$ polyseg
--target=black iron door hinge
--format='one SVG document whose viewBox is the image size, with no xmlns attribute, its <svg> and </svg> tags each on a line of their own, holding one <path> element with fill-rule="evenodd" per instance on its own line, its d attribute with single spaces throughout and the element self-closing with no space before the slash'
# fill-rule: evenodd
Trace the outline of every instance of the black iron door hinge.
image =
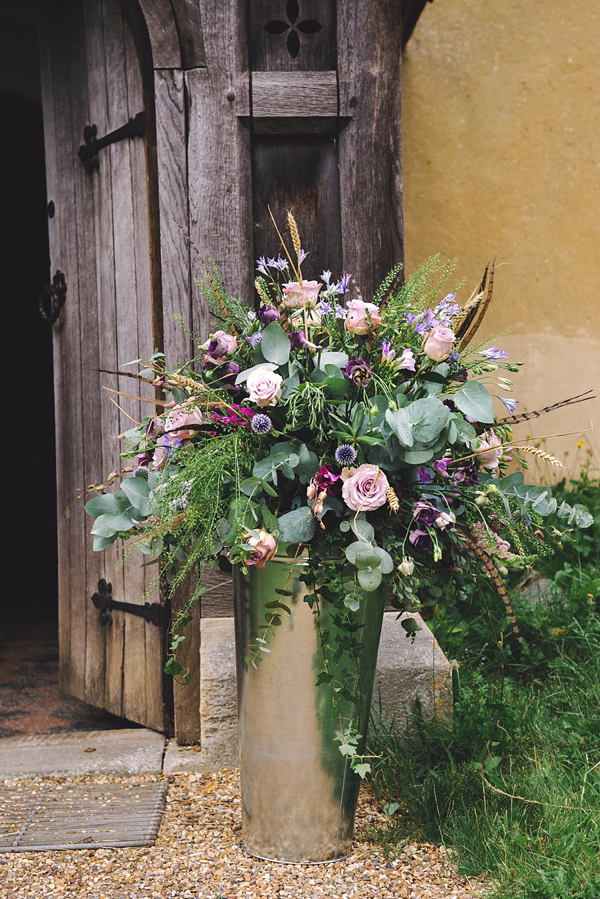
<svg viewBox="0 0 600 899">
<path fill-rule="evenodd" d="M 97 125 L 87 125 L 84 129 L 83 136 L 85 143 L 79 147 L 78 155 L 87 172 L 90 173 L 99 168 L 98 151 L 103 148 L 126 138 L 143 137 L 145 133 L 145 112 L 141 111 L 124 125 L 101 138 L 97 138 Z"/>
<path fill-rule="evenodd" d="M 148 603 L 140 604 L 117 601 L 112 598 L 112 585 L 101 578 L 98 583 L 98 591 L 92 595 L 91 600 L 95 607 L 99 609 L 99 618 L 102 624 L 112 624 L 111 610 L 118 610 L 144 618 L 148 622 L 158 626 L 162 625 L 164 618 L 164 607 L 159 603 Z"/>
</svg>

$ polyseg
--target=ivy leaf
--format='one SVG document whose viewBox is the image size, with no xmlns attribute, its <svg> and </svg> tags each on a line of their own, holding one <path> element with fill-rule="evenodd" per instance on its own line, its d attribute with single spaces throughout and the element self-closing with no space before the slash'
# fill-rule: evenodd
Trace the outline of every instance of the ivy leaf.
<svg viewBox="0 0 600 899">
<path fill-rule="evenodd" d="M 466 382 L 456 393 L 452 395 L 452 400 L 458 409 L 464 414 L 482 423 L 493 423 L 494 421 L 492 398 L 488 391 L 482 383 L 476 380 L 472 380 Z"/>
<path fill-rule="evenodd" d="M 290 354 L 290 341 L 286 333 L 279 323 L 275 321 L 268 325 L 262 333 L 262 339 L 260 343 L 261 352 L 265 359 L 278 365 L 282 365 L 288 362 Z"/>
<path fill-rule="evenodd" d="M 356 772 L 362 780 L 368 773 L 372 772 L 370 763 L 364 762 L 353 762 L 351 764 L 352 770 Z"/>
</svg>

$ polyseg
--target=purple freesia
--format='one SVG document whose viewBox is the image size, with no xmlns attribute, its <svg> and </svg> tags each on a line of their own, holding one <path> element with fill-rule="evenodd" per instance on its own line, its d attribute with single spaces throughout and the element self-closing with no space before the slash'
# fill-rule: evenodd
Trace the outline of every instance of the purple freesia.
<svg viewBox="0 0 600 899">
<path fill-rule="evenodd" d="M 502 349 L 500 350 L 494 347 L 491 347 L 481 352 L 481 354 L 492 360 L 497 360 L 507 358 L 509 354 L 506 350 Z"/>
<path fill-rule="evenodd" d="M 416 368 L 415 363 L 415 358 L 413 352 L 410 348 L 406 348 L 403 352 L 401 357 L 397 361 L 395 366 L 399 369 L 404 369 L 415 373 Z"/>
</svg>

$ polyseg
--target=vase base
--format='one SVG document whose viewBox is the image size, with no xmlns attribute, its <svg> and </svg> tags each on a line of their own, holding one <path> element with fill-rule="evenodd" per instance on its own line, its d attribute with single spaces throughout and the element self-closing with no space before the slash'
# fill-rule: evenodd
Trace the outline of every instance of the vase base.
<svg viewBox="0 0 600 899">
<path fill-rule="evenodd" d="M 330 864 L 341 861 L 348 858 L 352 854 L 352 849 L 348 852 L 343 853 L 330 858 L 321 860 L 297 859 L 292 860 L 261 855 L 251 851 L 241 842 L 240 847 L 247 856 L 264 861 L 280 864 L 299 865 L 323 865 Z"/>
</svg>

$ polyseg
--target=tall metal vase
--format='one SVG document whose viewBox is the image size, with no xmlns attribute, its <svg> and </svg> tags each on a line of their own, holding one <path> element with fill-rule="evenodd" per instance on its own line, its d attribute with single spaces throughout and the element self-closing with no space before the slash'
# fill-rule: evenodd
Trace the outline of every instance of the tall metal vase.
<svg viewBox="0 0 600 899">
<path fill-rule="evenodd" d="M 335 860 L 351 852 L 360 779 L 339 749 L 340 720 L 345 725 L 358 715 L 358 732 L 363 736 L 357 752 L 364 751 L 385 598 L 385 586 L 364 595 L 359 610 L 351 614 L 361 626 L 357 631 L 363 647 L 359 655 L 360 705 L 339 697 L 337 710 L 333 705 L 331 684 L 316 685 L 318 674 L 324 667 L 316 616 L 303 598 L 310 590 L 299 578 L 306 567 L 306 560 L 275 557 L 261 569 L 250 567 L 247 575 L 235 572 L 236 643 L 242 807 L 242 839 L 246 850 L 255 857 L 282 862 L 313 863 Z M 281 611 L 281 623 L 268 640 L 255 666 L 249 663 L 249 644 L 264 632 L 258 628 L 270 611 L 265 604 L 282 599 L 292 612 Z M 326 602 L 320 604 L 320 628 L 332 634 L 336 627 Z M 291 591 L 292 597 L 276 593 L 277 588 Z M 336 664 L 328 660 L 334 674 Z"/>
</svg>

